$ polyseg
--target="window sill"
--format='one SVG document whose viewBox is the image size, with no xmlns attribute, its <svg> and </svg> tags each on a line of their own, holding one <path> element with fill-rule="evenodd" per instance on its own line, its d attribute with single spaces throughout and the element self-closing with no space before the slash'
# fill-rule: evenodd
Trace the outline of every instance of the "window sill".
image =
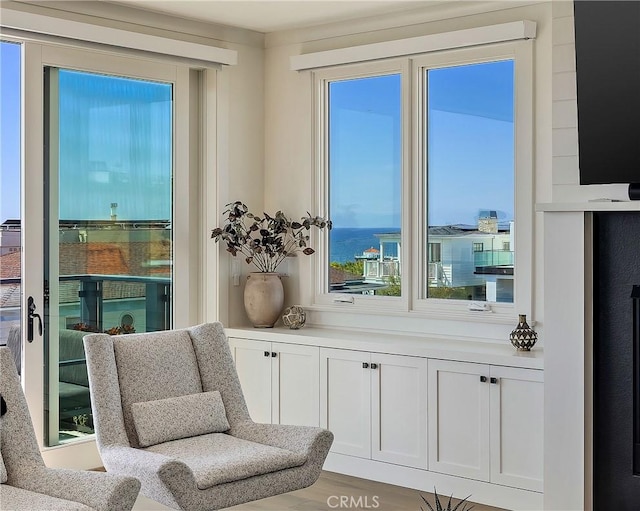
<svg viewBox="0 0 640 511">
<path fill-rule="evenodd" d="M 498 311 L 491 310 L 487 311 L 479 311 L 469 310 L 467 305 L 461 306 L 457 303 L 453 305 L 446 305 L 440 304 L 429 307 L 418 308 L 411 310 L 392 309 L 388 307 L 373 306 L 365 304 L 340 303 L 336 304 L 319 304 L 304 306 L 306 311 L 342 314 L 347 313 L 382 316 L 392 318 L 412 318 L 426 320 L 446 320 L 471 323 L 479 323 L 503 325 L 515 325 L 518 321 L 518 314 L 513 307 L 498 305 L 502 310 Z M 535 321 L 529 321 L 530 326 L 535 326 Z M 505 312 L 505 308 L 511 309 Z"/>
</svg>

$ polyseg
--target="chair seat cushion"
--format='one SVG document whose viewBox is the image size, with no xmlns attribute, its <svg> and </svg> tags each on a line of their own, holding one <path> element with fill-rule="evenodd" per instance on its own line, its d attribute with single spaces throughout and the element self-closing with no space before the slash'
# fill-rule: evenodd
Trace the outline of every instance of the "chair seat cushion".
<svg viewBox="0 0 640 511">
<path fill-rule="evenodd" d="M 145 450 L 161 454 L 183 462 L 191 469 L 194 474 L 198 488 L 202 490 L 217 485 L 299 466 L 306 462 L 306 455 L 287 450 L 234 437 L 224 433 L 214 433 L 195 437 L 171 441 L 145 448 Z"/>
<path fill-rule="evenodd" d="M 6 484 L 0 484 L 0 497 L 1 509 L 16 511 L 32 511 L 36 510 L 59 511 L 94 511 L 92 508 L 80 503 L 54 497 L 11 486 Z"/>
</svg>

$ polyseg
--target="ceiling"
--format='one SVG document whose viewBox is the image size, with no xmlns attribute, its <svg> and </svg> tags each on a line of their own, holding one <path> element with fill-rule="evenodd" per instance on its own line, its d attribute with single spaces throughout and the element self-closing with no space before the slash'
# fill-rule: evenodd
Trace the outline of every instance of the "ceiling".
<svg viewBox="0 0 640 511">
<path fill-rule="evenodd" d="M 118 0 L 104 3 L 115 3 L 190 19 L 239 27 L 265 33 L 298 28 L 351 19 L 388 14 L 418 8 L 425 5 L 434 5 L 442 2 L 438 0 L 334 0 L 330 1 L 318 0 L 180 0 Z"/>
</svg>

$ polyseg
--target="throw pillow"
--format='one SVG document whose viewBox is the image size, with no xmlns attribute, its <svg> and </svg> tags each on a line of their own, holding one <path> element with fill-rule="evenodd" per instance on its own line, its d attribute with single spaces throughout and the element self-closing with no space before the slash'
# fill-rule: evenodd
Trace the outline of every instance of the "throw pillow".
<svg viewBox="0 0 640 511">
<path fill-rule="evenodd" d="M 212 391 L 152 401 L 135 403 L 132 406 L 132 416 L 140 446 L 145 447 L 173 440 L 206 434 L 223 432 L 230 429 L 222 399 L 219 391 Z"/>
</svg>

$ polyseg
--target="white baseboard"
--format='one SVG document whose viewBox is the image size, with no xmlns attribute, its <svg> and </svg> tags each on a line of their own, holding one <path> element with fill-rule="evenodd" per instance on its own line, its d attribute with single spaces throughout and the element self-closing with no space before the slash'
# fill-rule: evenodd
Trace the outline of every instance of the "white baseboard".
<svg viewBox="0 0 640 511">
<path fill-rule="evenodd" d="M 447 496 L 452 495 L 456 498 L 464 498 L 470 495 L 470 501 L 516 511 L 539 511 L 543 509 L 543 494 L 536 492 L 508 487 L 419 469 L 334 453 L 329 453 L 324 465 L 324 470 L 428 492 L 434 492 L 434 486 L 438 493 Z"/>
</svg>

